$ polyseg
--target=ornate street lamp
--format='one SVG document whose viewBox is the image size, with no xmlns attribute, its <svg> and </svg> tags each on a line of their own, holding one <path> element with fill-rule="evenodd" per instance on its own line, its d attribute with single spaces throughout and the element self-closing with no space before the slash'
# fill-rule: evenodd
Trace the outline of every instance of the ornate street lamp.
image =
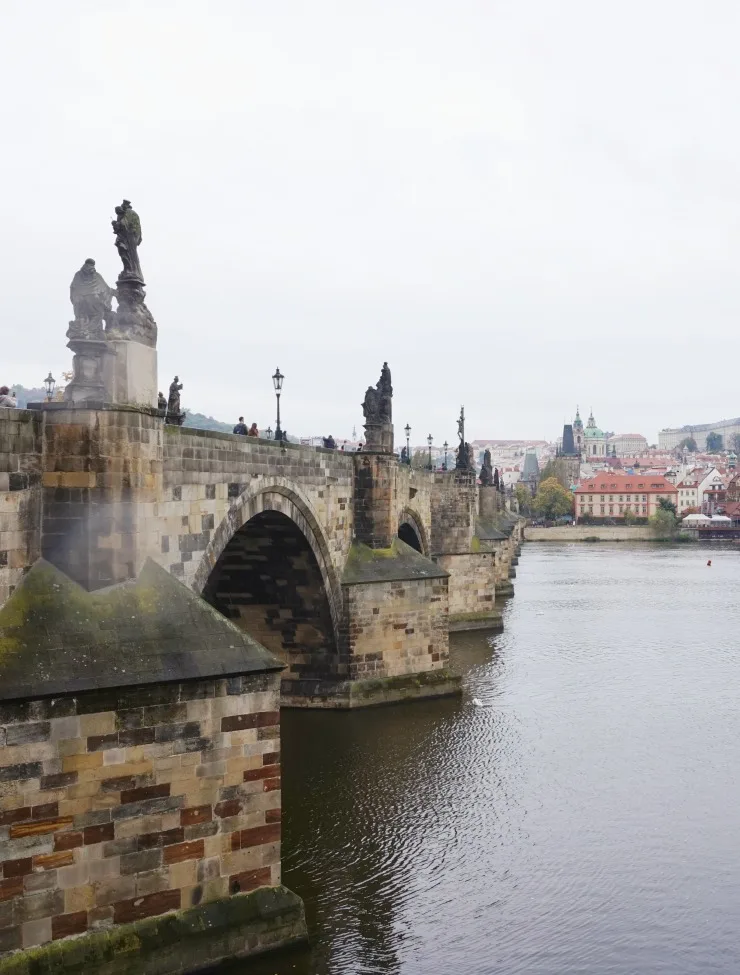
<svg viewBox="0 0 740 975">
<path fill-rule="evenodd" d="M 428 468 L 430 471 L 433 470 L 432 459 L 432 448 L 433 438 L 430 433 L 427 438 L 428 447 L 429 455 L 428 453 L 429 459 Z"/>
<path fill-rule="evenodd" d="M 272 377 L 274 388 L 276 393 L 277 405 L 277 420 L 274 438 L 279 441 L 283 439 L 283 434 L 280 423 L 280 398 L 284 377 L 280 372 L 279 368 L 276 368 L 276 372 Z"/>
<path fill-rule="evenodd" d="M 447 470 L 447 460 L 449 445 L 446 440 L 443 444 L 444 454 L 444 470 Z"/>
<path fill-rule="evenodd" d="M 48 375 L 44 381 L 45 386 L 47 395 L 47 402 L 51 402 L 55 387 L 56 381 L 50 370 Z"/>
<path fill-rule="evenodd" d="M 410 436 L 411 428 L 409 424 L 407 423 L 404 429 L 406 437 L 406 448 L 407 452 L 406 463 L 410 465 L 411 464 L 410 445 Z"/>
<path fill-rule="evenodd" d="M 266 431 L 266 436 L 268 440 L 273 438 L 272 437 L 272 429 L 269 425 Z"/>
</svg>

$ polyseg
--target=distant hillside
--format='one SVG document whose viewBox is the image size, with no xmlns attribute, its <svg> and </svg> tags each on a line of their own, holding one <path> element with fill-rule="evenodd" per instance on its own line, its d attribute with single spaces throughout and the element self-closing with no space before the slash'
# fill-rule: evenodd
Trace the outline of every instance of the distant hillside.
<svg viewBox="0 0 740 975">
<path fill-rule="evenodd" d="M 25 408 L 29 402 L 42 402 L 46 400 L 46 390 L 43 388 L 36 388 L 28 389 L 19 384 L 15 384 L 10 387 L 11 391 L 15 391 L 17 398 L 19 408 Z"/>
<path fill-rule="evenodd" d="M 233 429 L 233 424 L 226 423 L 200 413 L 195 413 L 187 412 L 183 426 L 198 429 L 211 430 L 219 432 L 231 433 Z"/>
</svg>

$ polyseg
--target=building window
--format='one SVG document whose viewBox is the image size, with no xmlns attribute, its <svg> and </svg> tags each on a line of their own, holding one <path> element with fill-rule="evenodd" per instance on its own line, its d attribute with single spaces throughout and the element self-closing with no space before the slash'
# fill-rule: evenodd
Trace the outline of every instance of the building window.
<svg viewBox="0 0 740 975">
<path fill-rule="evenodd" d="M 642 508 L 642 513 L 646 515 L 647 509 L 646 505 L 643 505 Z"/>
<path fill-rule="evenodd" d="M 642 501 L 645 502 L 647 501 L 647 496 L 645 495 L 642 496 Z"/>
<path fill-rule="evenodd" d="M 605 507 L 602 503 L 601 507 L 600 505 L 601 511 L 602 516 L 605 512 Z"/>
<path fill-rule="evenodd" d="M 610 515 L 613 514 L 613 505 L 609 505 L 609 513 Z"/>
<path fill-rule="evenodd" d="M 622 502 L 623 502 L 623 497 L 621 494 L 619 497 L 619 501 Z"/>
</svg>

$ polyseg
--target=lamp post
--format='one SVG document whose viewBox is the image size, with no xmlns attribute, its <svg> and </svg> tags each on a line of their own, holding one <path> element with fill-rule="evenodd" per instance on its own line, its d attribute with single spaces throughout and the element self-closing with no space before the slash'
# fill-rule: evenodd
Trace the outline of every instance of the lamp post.
<svg viewBox="0 0 740 975">
<path fill-rule="evenodd" d="M 449 445 L 446 440 L 443 444 L 444 454 L 444 470 L 447 470 L 447 460 Z"/>
<path fill-rule="evenodd" d="M 273 438 L 272 437 L 272 429 L 269 425 L 266 431 L 266 436 L 268 440 Z"/>
<path fill-rule="evenodd" d="M 283 439 L 283 434 L 280 423 L 280 396 L 284 377 L 280 372 L 279 368 L 276 368 L 276 372 L 272 377 L 274 388 L 276 393 L 277 407 L 277 420 L 274 438 L 279 441 Z"/>
<path fill-rule="evenodd" d="M 406 437 L 406 447 L 407 453 L 406 462 L 409 466 L 411 464 L 410 445 L 410 435 L 411 429 L 409 424 L 407 423 L 404 429 Z"/>
<path fill-rule="evenodd" d="M 47 402 L 51 402 L 54 391 L 56 381 L 50 370 L 48 375 L 44 381 L 45 386 L 47 395 Z"/>
<path fill-rule="evenodd" d="M 430 433 L 427 438 L 428 448 L 428 453 L 429 459 L 428 468 L 430 471 L 433 470 L 432 457 L 432 448 L 433 438 Z"/>
</svg>

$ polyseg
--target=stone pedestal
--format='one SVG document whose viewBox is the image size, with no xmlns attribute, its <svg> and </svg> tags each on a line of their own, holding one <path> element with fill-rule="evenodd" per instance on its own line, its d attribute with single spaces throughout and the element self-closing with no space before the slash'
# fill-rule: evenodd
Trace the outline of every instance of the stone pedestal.
<svg viewBox="0 0 740 975">
<path fill-rule="evenodd" d="M 106 356 L 104 365 L 105 401 L 115 405 L 130 405 L 150 408 L 157 406 L 158 397 L 157 382 L 157 351 L 154 347 L 135 341 L 110 336 L 108 342 L 110 355 Z"/>
<path fill-rule="evenodd" d="M 110 359 L 108 345 L 104 340 L 84 339 L 71 338 L 67 345 L 73 353 L 73 378 L 64 390 L 64 401 L 70 405 L 79 406 L 89 403 L 102 404 L 106 398 L 104 375 L 107 361 Z"/>
<path fill-rule="evenodd" d="M 136 577 L 147 555 L 156 555 L 157 536 L 151 521 L 153 505 L 160 499 L 162 486 L 162 420 L 148 412 L 127 408 L 85 408 L 51 403 L 42 405 L 47 442 L 42 497 L 43 523 L 42 556 L 88 590 L 95 590 Z"/>
<path fill-rule="evenodd" d="M 393 424 L 389 422 L 374 422 L 367 419 L 364 425 L 365 431 L 365 449 L 372 452 L 393 454 L 394 450 L 394 431 Z"/>
<path fill-rule="evenodd" d="M 396 481 L 395 474 L 398 461 L 392 453 L 364 451 L 353 456 L 355 469 L 354 478 L 354 491 L 355 539 L 373 549 L 389 549 L 397 531 Z"/>
</svg>

